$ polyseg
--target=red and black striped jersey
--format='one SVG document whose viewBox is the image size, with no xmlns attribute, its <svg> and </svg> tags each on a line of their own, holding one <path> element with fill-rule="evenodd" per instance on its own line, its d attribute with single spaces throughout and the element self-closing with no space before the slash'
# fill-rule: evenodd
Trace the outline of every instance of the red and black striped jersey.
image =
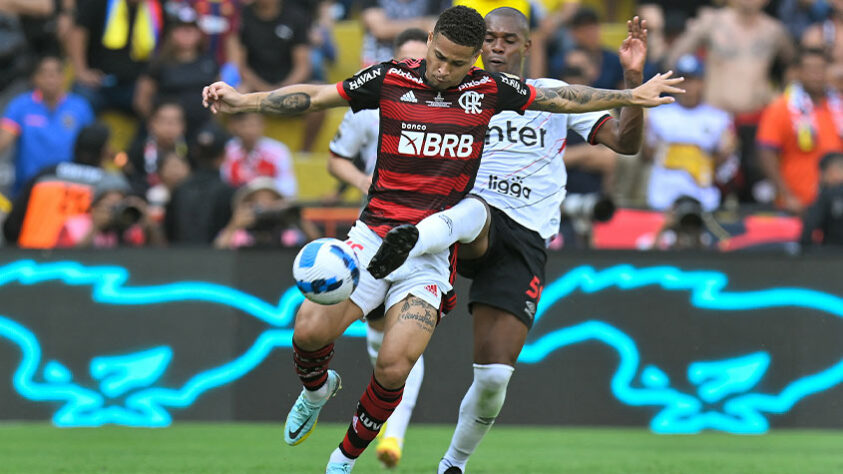
<svg viewBox="0 0 843 474">
<path fill-rule="evenodd" d="M 392 228 L 405 223 L 415 224 L 429 215 L 451 207 L 460 201 L 472 188 L 479 165 L 489 121 L 493 115 L 506 110 L 523 112 L 535 99 L 535 89 L 517 77 L 472 68 L 458 86 L 445 90 L 434 89 L 425 81 L 425 60 L 387 61 L 363 70 L 352 77 L 337 84 L 337 89 L 355 110 L 380 108 L 380 125 L 377 162 L 366 205 L 360 219 L 382 237 Z"/>
</svg>

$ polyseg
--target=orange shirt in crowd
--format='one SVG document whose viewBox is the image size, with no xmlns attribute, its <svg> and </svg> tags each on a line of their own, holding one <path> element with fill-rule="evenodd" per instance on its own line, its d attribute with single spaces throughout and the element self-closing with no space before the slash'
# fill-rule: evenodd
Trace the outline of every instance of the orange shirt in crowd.
<svg viewBox="0 0 843 474">
<path fill-rule="evenodd" d="M 814 148 L 809 151 L 802 151 L 797 142 L 797 135 L 789 109 L 787 96 L 782 95 L 770 104 L 763 112 L 756 136 L 756 140 L 759 146 L 774 148 L 779 151 L 779 168 L 782 178 L 792 193 L 805 205 L 811 204 L 816 198 L 819 180 L 819 160 L 826 153 L 843 150 L 843 140 L 839 135 L 826 100 L 814 108 L 814 118 L 817 128 Z"/>
</svg>

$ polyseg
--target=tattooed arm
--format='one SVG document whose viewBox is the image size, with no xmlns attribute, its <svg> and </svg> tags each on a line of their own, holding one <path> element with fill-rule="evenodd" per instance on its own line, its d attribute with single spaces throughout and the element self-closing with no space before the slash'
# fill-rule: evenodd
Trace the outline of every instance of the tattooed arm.
<svg viewBox="0 0 843 474">
<path fill-rule="evenodd" d="M 652 107 L 673 102 L 674 98 L 669 96 L 661 97 L 661 93 L 685 93 L 682 89 L 674 86 L 681 82 L 683 78 L 671 78 L 672 72 L 658 74 L 644 84 L 633 89 L 617 90 L 598 89 L 579 85 L 571 85 L 547 88 L 537 88 L 535 99 L 528 108 L 534 110 L 539 110 L 557 113 L 578 113 L 611 109 L 619 107 L 634 106 Z"/>
<path fill-rule="evenodd" d="M 285 116 L 295 115 L 335 107 L 345 106 L 349 103 L 339 94 L 335 85 L 314 85 L 306 84 L 286 86 L 273 91 L 242 94 L 223 82 L 217 82 L 203 89 L 203 105 L 215 113 L 257 112 Z"/>
</svg>

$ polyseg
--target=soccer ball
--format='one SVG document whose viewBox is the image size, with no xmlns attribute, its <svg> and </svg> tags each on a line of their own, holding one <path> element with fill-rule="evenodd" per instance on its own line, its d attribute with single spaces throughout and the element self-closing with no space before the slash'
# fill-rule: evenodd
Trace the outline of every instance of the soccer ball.
<svg viewBox="0 0 843 474">
<path fill-rule="evenodd" d="M 313 241 L 304 246 L 295 258 L 293 265 L 293 276 L 300 291 L 310 300 L 318 304 L 329 305 L 338 303 L 348 298 L 359 283 L 359 262 L 354 252 L 342 241 L 332 238 L 322 238 Z"/>
</svg>

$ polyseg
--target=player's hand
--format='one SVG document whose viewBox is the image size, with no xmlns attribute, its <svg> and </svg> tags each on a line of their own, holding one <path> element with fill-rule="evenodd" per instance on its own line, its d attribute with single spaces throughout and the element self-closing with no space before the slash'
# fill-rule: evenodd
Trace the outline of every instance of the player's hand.
<svg viewBox="0 0 843 474">
<path fill-rule="evenodd" d="M 633 89 L 633 104 L 638 106 L 649 107 L 654 107 L 659 105 L 671 103 L 675 101 L 674 97 L 668 96 L 662 96 L 662 94 L 680 94 L 686 92 L 677 86 L 685 79 L 682 77 L 670 77 L 674 74 L 671 70 L 666 73 L 658 74 L 642 85 Z"/>
<path fill-rule="evenodd" d="M 202 100 L 203 106 L 210 109 L 214 114 L 221 113 L 236 113 L 242 111 L 247 102 L 245 96 L 226 83 L 220 81 L 205 87 L 202 92 Z"/>
<path fill-rule="evenodd" d="M 628 35 L 622 43 L 619 49 L 619 58 L 624 71 L 642 73 L 645 65 L 647 53 L 647 37 L 646 20 L 642 20 L 636 15 L 632 20 L 627 22 L 628 31 Z"/>
</svg>

